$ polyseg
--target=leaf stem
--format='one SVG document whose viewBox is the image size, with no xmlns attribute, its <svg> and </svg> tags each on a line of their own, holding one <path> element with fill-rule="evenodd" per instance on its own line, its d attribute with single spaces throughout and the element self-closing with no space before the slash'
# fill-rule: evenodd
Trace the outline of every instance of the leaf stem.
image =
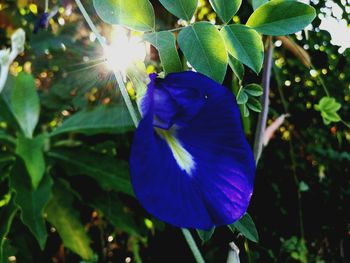
<svg viewBox="0 0 350 263">
<path fill-rule="evenodd" d="M 197 263 L 205 263 L 205 262 L 201 254 L 195 241 L 192 236 L 192 235 L 188 229 L 181 228 L 182 232 L 191 250 Z"/>
<path fill-rule="evenodd" d="M 271 75 L 272 60 L 273 50 L 272 38 L 270 35 L 267 39 L 267 51 L 265 55 L 264 64 L 264 68 L 262 82 L 263 89 L 262 102 L 261 100 L 262 106 L 262 110 L 259 116 L 255 135 L 254 146 L 254 156 L 257 164 L 260 159 L 263 147 L 263 141 L 264 135 L 266 128 L 269 106 L 270 81 Z"/>
<path fill-rule="evenodd" d="M 120 71 L 115 69 L 113 72 L 115 76 L 117 82 L 120 88 L 121 93 L 126 105 L 133 122 L 136 128 L 138 125 L 138 118 L 127 91 L 122 75 Z M 106 46 L 106 41 L 99 33 L 96 27 L 82 4 L 80 0 L 75 0 L 76 3 L 78 7 L 90 28 L 92 30 L 103 49 L 105 49 L 107 45 Z"/>
</svg>

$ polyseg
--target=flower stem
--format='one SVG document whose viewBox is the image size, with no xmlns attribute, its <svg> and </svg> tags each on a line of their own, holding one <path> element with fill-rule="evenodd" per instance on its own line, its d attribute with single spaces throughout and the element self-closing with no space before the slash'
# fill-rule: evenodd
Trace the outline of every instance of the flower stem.
<svg viewBox="0 0 350 263">
<path fill-rule="evenodd" d="M 121 93 L 126 105 L 133 122 L 136 128 L 138 125 L 138 118 L 127 91 L 121 72 L 118 70 L 113 70 L 116 80 L 120 88 Z M 90 28 L 92 30 L 103 49 L 105 49 L 106 45 L 106 41 L 105 40 L 99 33 L 96 27 L 82 4 L 80 0 L 75 0 L 76 3 L 78 7 Z"/>
<path fill-rule="evenodd" d="M 272 60 L 273 50 L 272 37 L 269 36 L 267 39 L 267 51 L 265 55 L 264 66 L 263 77 L 262 81 L 263 91 L 262 102 L 261 100 L 262 106 L 262 111 L 259 116 L 255 135 L 254 146 L 254 156 L 257 164 L 260 159 L 263 147 L 263 143 L 264 135 L 266 128 L 269 106 L 269 102 L 270 82 L 271 74 Z"/>
<path fill-rule="evenodd" d="M 198 248 L 197 244 L 196 244 L 194 239 L 193 239 L 192 235 L 188 229 L 183 229 L 182 227 L 182 232 L 191 250 L 197 263 L 205 263 L 205 262 Z"/>
</svg>

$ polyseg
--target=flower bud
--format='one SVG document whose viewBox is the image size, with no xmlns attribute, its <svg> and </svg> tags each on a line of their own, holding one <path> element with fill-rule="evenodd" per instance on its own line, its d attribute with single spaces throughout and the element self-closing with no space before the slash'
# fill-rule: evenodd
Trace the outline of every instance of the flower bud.
<svg viewBox="0 0 350 263">
<path fill-rule="evenodd" d="M 19 28 L 19 29 L 15 31 L 11 37 L 12 45 L 12 49 L 18 51 L 18 53 L 20 53 L 24 51 L 25 35 L 25 31 L 21 28 Z"/>
</svg>

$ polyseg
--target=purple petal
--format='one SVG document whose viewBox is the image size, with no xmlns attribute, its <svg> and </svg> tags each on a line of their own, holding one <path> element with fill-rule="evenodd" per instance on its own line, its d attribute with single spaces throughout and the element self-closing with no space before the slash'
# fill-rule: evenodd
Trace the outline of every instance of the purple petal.
<svg viewBox="0 0 350 263">
<path fill-rule="evenodd" d="M 164 80 L 156 79 L 152 76 L 147 93 L 142 103 L 142 110 L 144 117 L 136 130 L 130 160 L 132 182 L 136 196 L 143 206 L 156 217 L 173 225 L 186 228 L 209 229 L 214 226 L 227 225 L 239 219 L 246 211 L 252 194 L 255 171 L 255 164 L 252 152 L 245 138 L 241 125 L 239 110 L 232 93 L 216 82 L 201 74 L 192 72 L 170 73 Z M 167 134 L 171 134 L 188 154 L 193 158 L 193 165 L 190 170 L 186 169 L 176 156 L 177 148 L 171 147 L 169 141 L 165 141 L 162 129 L 155 131 L 154 126 L 161 115 L 163 123 L 167 123 Z"/>
</svg>

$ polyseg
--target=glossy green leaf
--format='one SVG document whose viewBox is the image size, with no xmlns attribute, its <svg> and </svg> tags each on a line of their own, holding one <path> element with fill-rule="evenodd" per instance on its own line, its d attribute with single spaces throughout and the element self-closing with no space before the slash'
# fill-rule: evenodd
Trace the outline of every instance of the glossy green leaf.
<svg viewBox="0 0 350 263">
<path fill-rule="evenodd" d="M 248 96 L 243 89 L 244 88 L 240 88 L 239 92 L 238 92 L 236 97 L 237 103 L 238 104 L 243 104 L 247 103 L 248 99 Z"/>
<path fill-rule="evenodd" d="M 250 113 L 250 112 L 246 104 L 244 104 L 243 107 L 243 113 L 244 117 L 249 117 Z"/>
<path fill-rule="evenodd" d="M 221 34 L 225 42 L 228 53 L 252 69 L 257 73 L 259 73 L 262 67 L 264 54 L 264 50 L 263 43 L 261 37 L 255 30 L 243 25 L 227 25 L 221 30 Z"/>
<path fill-rule="evenodd" d="M 196 9 L 197 8 L 198 0 L 159 0 L 164 7 L 171 13 L 179 18 L 181 18 L 188 21 L 191 20 L 192 16 L 193 16 Z"/>
<path fill-rule="evenodd" d="M 165 73 L 178 72 L 182 71 L 182 64 L 179 57 L 176 46 L 176 40 L 174 36 L 175 35 L 168 31 L 160 31 L 162 32 L 157 32 L 144 35 L 144 39 L 152 44 L 158 51 L 161 62 Z"/>
<path fill-rule="evenodd" d="M 13 200 L 11 200 L 9 204 L 6 206 L 0 209 L 0 259 L 4 258 L 3 257 L 3 247 L 6 240 L 6 238 L 10 230 L 12 222 L 18 210 L 18 208 L 16 204 L 15 204 Z"/>
<path fill-rule="evenodd" d="M 64 133 L 71 132 L 81 133 L 91 135 L 102 133 L 123 133 L 134 129 L 134 125 L 132 121 L 126 108 L 121 106 L 108 106 L 102 105 L 96 107 L 91 110 L 83 110 L 74 114 L 62 123 L 62 125 L 55 129 L 50 135 L 53 136 Z"/>
<path fill-rule="evenodd" d="M 214 10 L 218 15 L 221 19 L 222 21 L 226 23 L 229 22 L 239 9 L 242 3 L 242 0 L 210 0 L 210 3 Z"/>
<path fill-rule="evenodd" d="M 256 112 L 260 113 L 262 110 L 262 106 L 259 100 L 255 98 L 251 97 L 249 97 L 248 102 L 246 104 L 249 109 Z"/>
<path fill-rule="evenodd" d="M 96 11 L 100 18 L 105 22 L 111 24 L 122 25 L 127 27 L 131 29 L 142 31 L 149 31 L 154 29 L 155 19 L 154 11 L 151 3 L 147 0 L 134 0 L 130 1 L 120 0 L 93 0 L 93 4 Z"/>
<path fill-rule="evenodd" d="M 337 112 L 341 109 L 341 104 L 336 101 L 335 98 L 329 97 L 323 97 L 315 107 L 316 110 L 321 112 L 321 115 L 325 124 L 327 125 L 331 123 L 332 122 L 337 122 L 341 121 L 341 117 L 339 116 Z"/>
<path fill-rule="evenodd" d="M 73 206 L 73 202 L 74 198 L 73 194 L 61 183 L 56 183 L 53 191 L 54 195 L 46 207 L 47 219 L 56 229 L 62 240 L 65 247 L 66 247 L 78 255 L 85 260 L 89 260 L 93 261 L 95 257 L 93 252 L 90 246 L 90 239 L 87 234 L 83 225 L 81 224 L 78 212 Z"/>
<path fill-rule="evenodd" d="M 25 168 L 23 163 L 21 161 L 17 161 L 12 171 L 10 179 L 10 185 L 14 190 L 16 192 L 15 199 L 16 204 L 20 207 L 21 211 L 21 218 L 22 222 L 26 225 L 36 238 L 42 250 L 44 249 L 46 242 L 48 234 L 47 235 L 46 227 L 43 215 L 45 206 L 46 206 L 51 196 L 51 188 L 53 183 L 51 179 L 48 175 L 44 177 L 37 189 L 33 190 L 31 183 L 30 178 Z"/>
<path fill-rule="evenodd" d="M 227 68 L 228 58 L 224 41 L 216 27 L 208 22 L 198 22 L 181 30 L 178 39 L 179 45 L 189 63 L 199 72 L 204 74 L 220 83 L 223 81 Z"/>
<path fill-rule="evenodd" d="M 257 243 L 259 240 L 259 238 L 257 230 L 255 225 L 252 219 L 248 213 L 246 213 L 240 220 L 229 226 L 230 229 L 234 231 L 235 228 L 247 238 L 252 241 Z"/>
<path fill-rule="evenodd" d="M 215 227 L 214 227 L 207 231 L 203 230 L 201 230 L 197 229 L 197 233 L 202 242 L 202 244 L 203 244 L 209 241 L 214 233 L 215 231 Z"/>
<path fill-rule="evenodd" d="M 256 84 L 250 84 L 244 87 L 244 91 L 251 96 L 257 97 L 262 95 L 263 93 L 263 89 L 260 85 Z"/>
<path fill-rule="evenodd" d="M 256 9 L 253 13 L 249 18 L 246 24 L 256 30 L 260 33 L 266 35 L 278 36 L 291 34 L 299 31 L 303 29 L 311 23 L 316 16 L 316 12 L 314 8 L 310 6 L 300 2 L 293 0 L 272 0 Z"/>
<path fill-rule="evenodd" d="M 62 149 L 49 152 L 49 155 L 64 164 L 65 169 L 69 169 L 69 173 L 74 175 L 85 175 L 90 177 L 97 181 L 104 190 L 112 190 L 125 193 L 129 195 L 134 195 L 130 181 L 128 163 L 117 159 L 107 155 L 97 153 L 92 151 L 80 150 L 64 150 Z"/>
<path fill-rule="evenodd" d="M 16 153 L 24 162 L 26 168 L 31 179 L 31 183 L 33 188 L 37 188 L 45 172 L 45 163 L 43 149 L 44 151 L 44 144 L 47 136 L 43 134 L 33 139 L 29 139 L 20 135 L 19 134 L 16 143 Z"/>
<path fill-rule="evenodd" d="M 258 8 L 262 5 L 268 2 L 270 0 L 252 0 L 253 9 L 256 10 Z"/>
<path fill-rule="evenodd" d="M 24 135 L 29 138 L 32 138 L 34 130 L 38 122 L 39 118 L 40 106 L 39 97 L 36 90 L 35 83 L 33 76 L 29 74 L 24 73 L 20 73 L 15 80 L 11 98 L 12 110 L 15 117 Z"/>
<path fill-rule="evenodd" d="M 245 71 L 244 68 L 243 64 L 238 60 L 231 55 L 229 53 L 229 60 L 228 60 L 230 68 L 231 68 L 234 73 L 238 78 L 241 82 L 243 80 Z"/>
</svg>

